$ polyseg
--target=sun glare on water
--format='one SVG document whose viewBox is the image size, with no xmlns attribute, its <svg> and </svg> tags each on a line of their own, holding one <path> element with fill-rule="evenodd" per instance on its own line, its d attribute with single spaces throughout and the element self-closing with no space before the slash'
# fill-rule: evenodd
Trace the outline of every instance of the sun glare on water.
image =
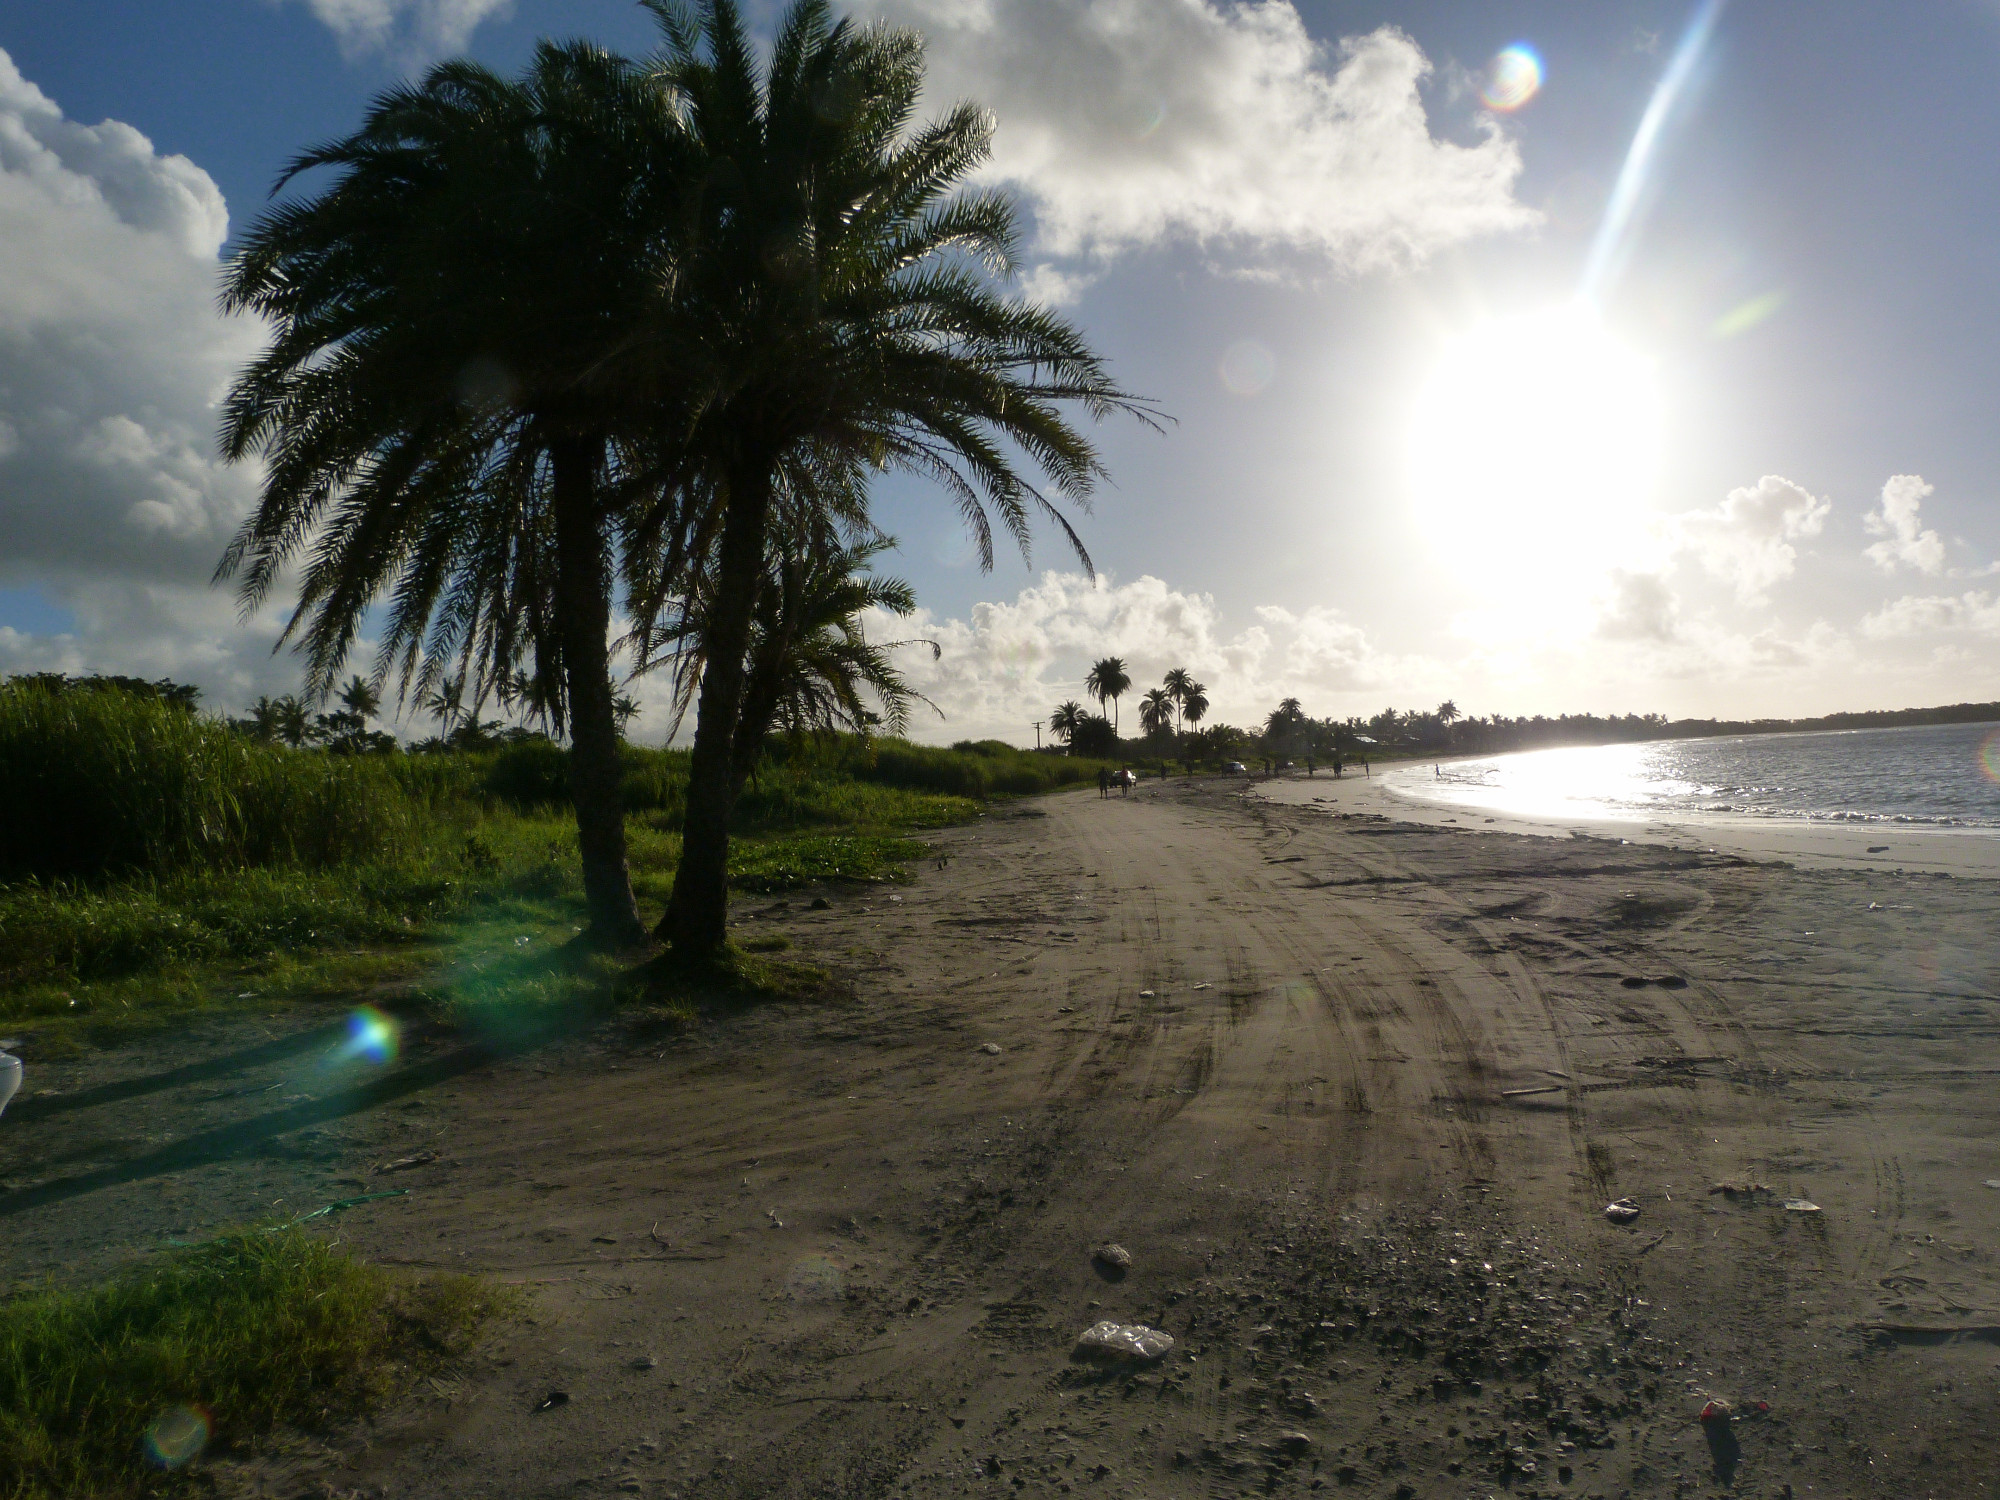
<svg viewBox="0 0 2000 1500">
<path fill-rule="evenodd" d="M 1660 387 L 1651 363 L 1611 335 L 1585 308 L 1565 307 L 1498 319 L 1477 326 L 1449 344 L 1418 394 L 1407 433 L 1411 492 L 1423 529 L 1441 558 L 1467 579 L 1513 590 L 1530 583 L 1578 597 L 1600 585 L 1609 569 L 1629 560 L 1645 538 L 1647 510 L 1659 476 L 1663 423 Z"/>
</svg>

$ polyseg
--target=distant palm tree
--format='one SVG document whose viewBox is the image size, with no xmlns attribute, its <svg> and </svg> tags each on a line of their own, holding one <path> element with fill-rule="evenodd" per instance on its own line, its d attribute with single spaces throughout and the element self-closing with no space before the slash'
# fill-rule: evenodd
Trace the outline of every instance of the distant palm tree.
<svg viewBox="0 0 2000 1500">
<path fill-rule="evenodd" d="M 1173 722 L 1174 702 L 1166 687 L 1151 689 L 1141 697 L 1140 712 L 1143 733 L 1149 736 L 1161 735 L 1169 731 Z"/>
<path fill-rule="evenodd" d="M 440 738 L 448 738 L 462 715 L 463 679 L 453 679 L 442 682 L 420 698 L 420 707 L 440 721 Z"/>
<path fill-rule="evenodd" d="M 613 698 L 613 712 L 617 731 L 622 738 L 626 732 L 630 723 L 640 713 L 640 706 L 637 701 L 628 695 L 618 695 Z"/>
<path fill-rule="evenodd" d="M 357 674 L 353 676 L 338 694 L 339 701 L 348 712 L 356 716 L 364 725 L 379 713 L 381 698 L 379 691 L 369 682 Z"/>
<path fill-rule="evenodd" d="M 1436 709 L 1436 717 L 1441 724 L 1448 726 L 1463 716 L 1453 700 L 1447 699 Z"/>
<path fill-rule="evenodd" d="M 1184 722 L 1189 725 L 1198 725 L 1204 717 L 1210 705 L 1204 685 L 1197 682 L 1190 682 L 1186 695 L 1182 702 L 1182 714 Z"/>
<path fill-rule="evenodd" d="M 1194 680 L 1185 668 L 1178 667 L 1168 671 L 1163 680 L 1163 686 L 1175 705 L 1176 724 L 1178 728 L 1186 698 Z"/>
<path fill-rule="evenodd" d="M 1052 731 L 1063 739 L 1066 745 L 1071 742 L 1087 716 L 1086 711 L 1076 702 L 1072 700 L 1060 705 L 1051 716 L 1049 723 Z"/>
<path fill-rule="evenodd" d="M 267 696 L 261 696 L 251 708 L 248 722 L 251 734 L 258 740 L 267 743 L 280 739 L 282 714 L 279 703 Z"/>
<path fill-rule="evenodd" d="M 1086 688 L 1101 706 L 1108 700 L 1113 706 L 1114 736 L 1117 731 L 1117 703 L 1122 694 L 1130 688 L 1131 680 L 1121 657 L 1107 657 L 1095 663 L 1086 678 Z"/>
<path fill-rule="evenodd" d="M 312 738 L 312 717 L 304 702 L 295 695 L 288 695 L 276 701 L 274 707 L 277 738 L 292 748 L 301 748 Z"/>
</svg>

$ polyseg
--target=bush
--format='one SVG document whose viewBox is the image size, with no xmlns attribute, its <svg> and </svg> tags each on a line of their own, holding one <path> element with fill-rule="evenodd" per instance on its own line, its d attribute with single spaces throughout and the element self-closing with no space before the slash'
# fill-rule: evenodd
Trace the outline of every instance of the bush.
<svg viewBox="0 0 2000 1500">
<path fill-rule="evenodd" d="M 0 878 L 89 876 L 113 872 L 294 862 L 323 867 L 382 856 L 411 835 L 414 808 L 403 783 L 379 758 L 337 757 L 258 745 L 161 700 L 116 690 L 56 693 L 27 683 L 0 685 L 0 785 L 6 808 L 0 818 Z"/>
<path fill-rule="evenodd" d="M 314 1426 L 360 1413 L 421 1371 L 438 1367 L 494 1309 L 492 1296 L 466 1277 L 404 1283 L 354 1260 L 293 1226 L 274 1231 L 236 1233 L 90 1290 L 41 1292 L 0 1305 L 0 1495 L 24 1497 L 122 1496 L 157 1492 L 158 1478 L 147 1462 L 192 1457 L 209 1422 L 216 1446 L 236 1443 L 280 1425 Z M 181 1413 L 182 1444 L 162 1440 L 167 1413 Z"/>
</svg>

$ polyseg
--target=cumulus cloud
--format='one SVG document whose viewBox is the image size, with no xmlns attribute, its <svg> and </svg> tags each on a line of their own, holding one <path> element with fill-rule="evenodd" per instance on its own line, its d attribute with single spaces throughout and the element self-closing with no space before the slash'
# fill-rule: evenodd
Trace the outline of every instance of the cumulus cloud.
<svg viewBox="0 0 2000 1500">
<path fill-rule="evenodd" d="M 1954 632 L 1965 632 L 2000 636 L 2000 600 L 1983 591 L 1969 591 L 1957 596 L 1906 596 L 1891 602 L 1863 618 L 1862 630 L 1869 638 L 1880 640 Z"/>
<path fill-rule="evenodd" d="M 391 51 L 430 56 L 461 50 L 474 30 L 485 20 L 510 14 L 513 0 L 303 0 L 313 15 L 334 33 L 343 52 L 351 56 L 370 52 Z"/>
<path fill-rule="evenodd" d="M 1138 696 L 1174 666 L 1184 666 L 1210 690 L 1210 722 L 1248 723 L 1285 696 L 1301 696 L 1314 713 L 1344 712 L 1342 693 L 1427 690 L 1436 674 L 1430 664 L 1389 657 L 1372 646 L 1361 629 L 1324 605 L 1297 612 L 1271 606 L 1255 610 L 1257 622 L 1231 630 L 1212 596 L 1176 589 L 1148 575 L 1123 584 L 1052 570 L 1010 600 L 979 603 L 963 618 L 941 618 L 922 610 L 914 620 L 878 619 L 869 628 L 878 639 L 921 637 L 938 641 L 942 654 L 934 660 L 927 646 L 906 647 L 897 665 L 946 715 L 919 717 L 912 729 L 927 739 L 997 736 L 1019 742 L 1064 699 L 1086 700 L 1081 682 L 1092 661 L 1107 655 L 1122 656 L 1135 685 L 1121 705 L 1121 722 L 1129 732 L 1135 721 Z"/>
<path fill-rule="evenodd" d="M 1613 569 L 1610 575 L 1610 593 L 1602 606 L 1596 631 L 1600 638 L 1614 641 L 1670 641 L 1678 634 L 1678 601 L 1660 574 Z"/>
<path fill-rule="evenodd" d="M 217 402 L 234 370 L 255 353 L 263 330 L 252 321 L 223 319 L 214 309 L 219 254 L 229 224 L 224 198 L 205 172 L 182 156 L 159 154 L 143 134 L 115 120 L 88 127 L 72 121 L 0 52 L 0 380 L 0 586 L 32 585 L 76 618 L 76 631 L 60 638 L 12 630 L 0 638 L 0 668 L 207 674 L 209 681 L 296 679 L 288 664 L 264 664 L 273 631 L 247 632 L 235 625 L 232 602 L 207 588 L 209 575 L 231 530 L 255 498 L 256 472 L 225 468 L 216 456 Z"/>
<path fill-rule="evenodd" d="M 1730 491 L 1721 505 L 1714 510 L 1686 512 L 1675 519 L 1679 538 L 1713 575 L 1733 585 L 1743 603 L 1762 603 L 1768 587 L 1794 574 L 1797 552 L 1790 542 L 1819 534 L 1831 509 L 1830 500 L 1815 497 L 1789 479 L 1767 474 L 1755 484 Z"/>
<path fill-rule="evenodd" d="M 873 0 L 874 12 L 927 34 L 932 106 L 966 97 L 993 109 L 999 124 L 990 178 L 1016 186 L 1036 213 L 1040 249 L 1053 257 L 1104 257 L 1177 239 L 1233 250 L 1302 252 L 1345 272 L 1409 265 L 1468 238 L 1526 228 L 1539 216 L 1513 196 L 1522 163 L 1517 145 L 1490 115 L 1477 118 L 1469 145 L 1434 135 L 1420 88 L 1432 65 L 1408 34 L 1389 26 L 1327 47 L 1313 40 L 1290 0 L 1228 5 L 1211 0 Z"/>
<path fill-rule="evenodd" d="M 1901 565 L 1934 575 L 1942 571 L 1945 557 L 1944 545 L 1937 531 L 1921 528 L 1919 516 L 1921 502 L 1935 490 L 1918 475 L 1894 475 L 1883 485 L 1879 509 L 1868 512 L 1864 521 L 1869 532 L 1886 539 L 1867 548 L 1864 555 L 1888 572 Z"/>
</svg>

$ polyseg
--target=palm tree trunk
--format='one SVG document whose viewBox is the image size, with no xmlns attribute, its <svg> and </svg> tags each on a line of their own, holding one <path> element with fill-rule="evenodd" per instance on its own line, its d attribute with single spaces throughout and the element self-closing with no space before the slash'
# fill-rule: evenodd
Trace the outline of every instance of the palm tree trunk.
<svg viewBox="0 0 2000 1500">
<path fill-rule="evenodd" d="M 597 527 L 595 453 L 588 442 L 566 441 L 551 448 L 557 564 L 555 625 L 562 644 L 571 745 L 570 784 L 576 815 L 590 939 L 604 946 L 624 947 L 643 941 L 627 864 L 618 743 L 609 670 L 609 593 L 603 539 Z"/>
<path fill-rule="evenodd" d="M 668 910 L 656 932 L 685 957 L 704 957 L 718 952 L 726 941 L 728 828 L 736 791 L 735 743 L 745 689 L 747 650 L 762 567 L 771 491 L 770 467 L 747 457 L 738 461 L 729 477 L 729 493 L 720 550 L 716 592 L 710 611 L 680 857 Z"/>
</svg>

